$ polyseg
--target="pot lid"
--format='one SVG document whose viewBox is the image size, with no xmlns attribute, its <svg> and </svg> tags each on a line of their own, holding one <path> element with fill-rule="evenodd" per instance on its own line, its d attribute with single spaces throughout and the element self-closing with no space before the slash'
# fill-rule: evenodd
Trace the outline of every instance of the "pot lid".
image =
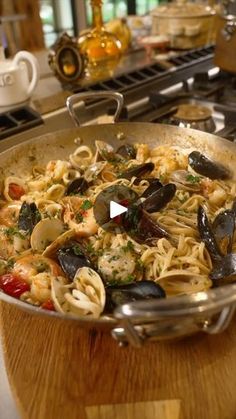
<svg viewBox="0 0 236 419">
<path fill-rule="evenodd" d="M 179 1 L 159 6 L 152 11 L 152 15 L 156 16 L 160 16 L 170 18 L 181 18 L 200 17 L 214 15 L 216 11 L 211 7 L 204 4 L 198 3 L 199 4 L 193 3 L 186 3 L 185 0 L 179 0 Z"/>
</svg>

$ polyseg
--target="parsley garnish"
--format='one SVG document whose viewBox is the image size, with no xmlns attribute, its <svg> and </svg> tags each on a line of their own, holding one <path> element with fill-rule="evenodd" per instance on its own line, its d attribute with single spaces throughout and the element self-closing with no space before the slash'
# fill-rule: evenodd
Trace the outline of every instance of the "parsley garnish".
<svg viewBox="0 0 236 419">
<path fill-rule="evenodd" d="M 74 245 L 73 248 L 74 253 L 77 255 L 82 256 L 83 254 L 82 250 L 81 249 L 78 245 Z"/>
<path fill-rule="evenodd" d="M 122 249 L 125 253 L 130 251 L 134 251 L 134 246 L 133 244 L 129 239 L 126 245 L 122 247 Z"/>
<path fill-rule="evenodd" d="M 19 231 L 18 227 L 10 227 L 6 229 L 5 228 L 5 233 L 8 238 L 12 238 L 13 235 L 14 237 L 14 235 L 22 239 L 25 239 L 25 236 Z"/>
<path fill-rule="evenodd" d="M 190 174 L 186 176 L 186 180 L 191 183 L 194 184 L 199 182 L 200 181 L 200 177 L 199 176 L 195 176 L 191 174 Z"/>
<path fill-rule="evenodd" d="M 78 212 L 75 217 L 75 218 L 78 223 L 83 222 L 83 217 L 82 213 Z"/>
<path fill-rule="evenodd" d="M 86 210 L 90 209 L 93 205 L 91 201 L 89 200 L 85 200 L 81 206 L 81 207 L 82 210 Z"/>
</svg>

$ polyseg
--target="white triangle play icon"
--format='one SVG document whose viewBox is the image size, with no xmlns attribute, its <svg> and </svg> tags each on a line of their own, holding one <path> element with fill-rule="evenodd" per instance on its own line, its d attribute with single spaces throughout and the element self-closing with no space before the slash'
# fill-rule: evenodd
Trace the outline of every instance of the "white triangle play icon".
<svg viewBox="0 0 236 419">
<path fill-rule="evenodd" d="M 126 212 L 128 209 L 125 207 L 121 205 L 116 202 L 112 201 L 110 201 L 110 218 L 112 219 L 117 216 L 121 214 Z"/>
</svg>

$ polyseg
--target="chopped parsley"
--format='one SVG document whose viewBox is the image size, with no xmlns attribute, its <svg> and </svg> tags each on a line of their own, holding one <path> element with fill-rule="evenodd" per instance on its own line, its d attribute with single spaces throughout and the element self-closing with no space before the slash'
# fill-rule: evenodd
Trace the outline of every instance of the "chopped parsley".
<svg viewBox="0 0 236 419">
<path fill-rule="evenodd" d="M 131 251 L 131 252 L 134 251 L 134 246 L 133 244 L 129 239 L 126 245 L 122 247 L 122 249 L 125 253 Z"/>
<path fill-rule="evenodd" d="M 87 210 L 91 208 L 92 208 L 93 205 L 91 201 L 89 200 L 85 200 L 81 206 L 81 209 L 86 211 Z"/>
<path fill-rule="evenodd" d="M 78 245 L 74 245 L 73 248 L 74 253 L 79 256 L 82 256 L 83 254 L 83 253 L 81 249 Z"/>
<path fill-rule="evenodd" d="M 11 239 L 14 237 L 12 236 L 16 236 L 22 239 L 25 239 L 24 233 L 23 235 L 19 230 L 18 227 L 10 227 L 6 229 L 5 228 L 5 233 L 8 238 Z"/>
<path fill-rule="evenodd" d="M 199 182 L 201 178 L 199 176 L 195 176 L 191 174 L 189 174 L 186 176 L 186 180 L 191 183 L 193 184 L 198 183 L 199 183 Z"/>
<path fill-rule="evenodd" d="M 76 221 L 79 223 L 83 222 L 83 214 L 80 212 L 78 212 L 75 216 Z"/>
</svg>

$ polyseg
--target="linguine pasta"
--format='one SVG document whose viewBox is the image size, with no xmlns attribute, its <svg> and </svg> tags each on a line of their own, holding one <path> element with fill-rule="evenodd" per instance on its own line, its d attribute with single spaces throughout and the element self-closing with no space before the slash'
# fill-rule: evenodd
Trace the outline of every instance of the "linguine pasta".
<svg viewBox="0 0 236 419">
<path fill-rule="evenodd" d="M 147 144 L 135 144 L 136 158 L 115 160 L 107 153 L 95 152 L 87 146 L 81 145 L 65 160 L 49 161 L 46 167 L 35 166 L 27 179 L 13 176 L 5 177 L 0 205 L 0 262 L 1 278 L 12 277 L 11 287 L 4 285 L 5 278 L 1 283 L 2 290 L 26 302 L 46 308 L 68 313 L 98 317 L 104 312 L 106 287 L 115 284 L 124 284 L 145 279 L 159 283 L 168 296 L 189 294 L 209 289 L 213 285 L 208 275 L 212 268 L 211 258 L 204 244 L 200 239 L 197 224 L 197 212 L 200 205 L 204 207 L 211 221 L 222 209 L 231 209 L 236 191 L 236 182 L 231 180 L 223 181 L 200 176 L 188 166 L 188 155 L 191 150 L 184 150 L 176 146 L 159 146 L 151 150 Z M 156 239 L 152 244 L 141 243 L 124 231 L 119 230 L 112 232 L 104 231 L 96 222 L 93 211 L 94 202 L 99 193 L 108 187 L 116 185 L 122 185 L 133 189 L 140 197 L 150 184 L 145 177 L 137 183 L 135 175 L 129 180 L 120 175 L 128 169 L 147 162 L 154 162 L 154 169 L 148 177 L 157 178 L 164 184 L 173 182 L 175 172 L 182 170 L 188 171 L 188 188 L 184 183 L 176 182 L 177 190 L 172 200 L 160 211 L 150 214 L 150 218 L 168 232 L 168 237 Z M 82 246 L 87 256 L 92 262 L 90 273 L 83 268 L 77 272 L 73 282 L 69 277 L 58 259 L 58 250 L 72 241 Z M 35 205 L 40 219 L 33 226 L 32 231 L 24 230 L 19 223 L 19 216 L 23 203 Z M 67 189 L 71 182 L 82 177 L 88 180 L 88 188 L 80 193 L 67 193 Z M 18 285 L 22 292 L 15 291 Z"/>
</svg>

